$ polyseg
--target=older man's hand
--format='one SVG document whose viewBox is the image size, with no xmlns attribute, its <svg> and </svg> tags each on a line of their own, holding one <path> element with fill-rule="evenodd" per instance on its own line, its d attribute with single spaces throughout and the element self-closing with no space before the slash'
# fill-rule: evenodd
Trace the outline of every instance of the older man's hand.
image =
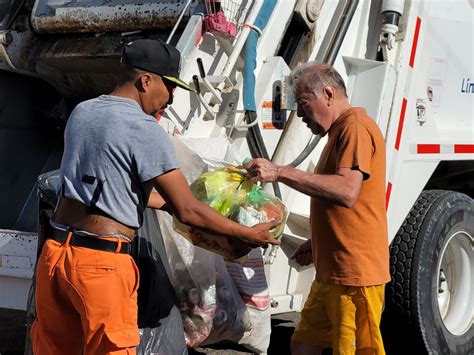
<svg viewBox="0 0 474 355">
<path fill-rule="evenodd" d="M 310 264 L 313 263 L 312 248 L 311 238 L 300 245 L 296 250 L 289 258 L 295 260 L 297 264 L 302 265 L 300 266 L 305 266 Z"/>
<path fill-rule="evenodd" d="M 273 182 L 277 181 L 281 167 L 265 159 L 262 158 L 258 158 L 244 165 L 244 167 L 247 171 L 247 177 L 253 182 L 259 181 L 266 182 Z"/>
</svg>

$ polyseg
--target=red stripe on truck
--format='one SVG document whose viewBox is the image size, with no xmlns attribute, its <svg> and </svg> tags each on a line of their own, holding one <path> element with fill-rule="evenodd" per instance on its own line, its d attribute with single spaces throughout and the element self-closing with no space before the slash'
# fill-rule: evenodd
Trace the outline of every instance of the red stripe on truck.
<svg viewBox="0 0 474 355">
<path fill-rule="evenodd" d="M 474 153 L 474 144 L 455 144 L 454 147 L 454 152 L 457 153 Z"/>
<path fill-rule="evenodd" d="M 416 24 L 413 41 L 412 44 L 410 59 L 409 64 L 411 68 L 413 68 L 415 59 L 418 42 L 419 35 L 421 24 L 421 19 L 418 17 L 417 16 Z"/>
<path fill-rule="evenodd" d="M 441 149 L 441 146 L 438 144 L 418 144 L 417 147 L 417 153 L 420 154 L 436 154 L 440 153 Z"/>
<path fill-rule="evenodd" d="M 395 148 L 398 152 L 399 149 L 404 122 L 407 104 L 407 100 L 404 98 L 403 97 L 402 105 L 399 122 L 397 134 L 395 144 Z"/>
<path fill-rule="evenodd" d="M 386 194 L 386 209 L 388 209 L 389 202 L 392 188 L 392 184 L 389 182 L 388 182 Z"/>
</svg>

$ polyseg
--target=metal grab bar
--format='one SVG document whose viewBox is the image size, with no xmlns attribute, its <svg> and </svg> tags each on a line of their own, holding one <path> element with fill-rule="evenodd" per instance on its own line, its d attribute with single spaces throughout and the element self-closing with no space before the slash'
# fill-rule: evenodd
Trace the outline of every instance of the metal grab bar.
<svg viewBox="0 0 474 355">
<path fill-rule="evenodd" d="M 202 81 L 206 87 L 212 94 L 217 100 L 220 105 L 223 101 L 221 96 L 218 92 L 212 85 L 206 77 L 206 76 L 202 60 L 203 59 L 199 58 L 197 60 L 198 67 Z"/>
<path fill-rule="evenodd" d="M 205 100 L 201 93 L 199 81 L 197 75 L 193 75 L 193 80 L 196 92 L 196 95 L 201 103 L 204 107 L 208 114 L 214 119 L 216 118 L 216 114 L 215 113 Z"/>
<path fill-rule="evenodd" d="M 191 4 L 192 0 L 188 0 L 176 23 L 171 32 L 167 40 L 166 41 L 167 44 L 169 44 L 180 23 L 183 17 L 185 12 L 189 6 Z"/>
</svg>

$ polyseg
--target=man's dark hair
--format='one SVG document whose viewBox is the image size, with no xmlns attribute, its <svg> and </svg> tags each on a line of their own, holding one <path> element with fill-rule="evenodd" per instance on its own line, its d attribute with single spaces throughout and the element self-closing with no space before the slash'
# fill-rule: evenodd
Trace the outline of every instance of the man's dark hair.
<svg viewBox="0 0 474 355">
<path fill-rule="evenodd" d="M 115 76 L 117 82 L 117 86 L 119 86 L 136 81 L 138 77 L 144 72 L 140 70 L 132 67 L 125 64 L 121 64 L 120 69 Z"/>
</svg>

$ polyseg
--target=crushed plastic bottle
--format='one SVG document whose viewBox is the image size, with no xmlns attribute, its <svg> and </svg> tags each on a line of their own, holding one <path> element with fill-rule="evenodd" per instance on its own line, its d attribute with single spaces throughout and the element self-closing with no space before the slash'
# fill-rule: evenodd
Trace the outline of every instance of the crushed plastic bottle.
<svg viewBox="0 0 474 355">
<path fill-rule="evenodd" d="M 187 291 L 187 300 L 192 304 L 199 304 L 201 299 L 200 294 L 200 292 L 198 288 L 192 288 Z"/>
</svg>

